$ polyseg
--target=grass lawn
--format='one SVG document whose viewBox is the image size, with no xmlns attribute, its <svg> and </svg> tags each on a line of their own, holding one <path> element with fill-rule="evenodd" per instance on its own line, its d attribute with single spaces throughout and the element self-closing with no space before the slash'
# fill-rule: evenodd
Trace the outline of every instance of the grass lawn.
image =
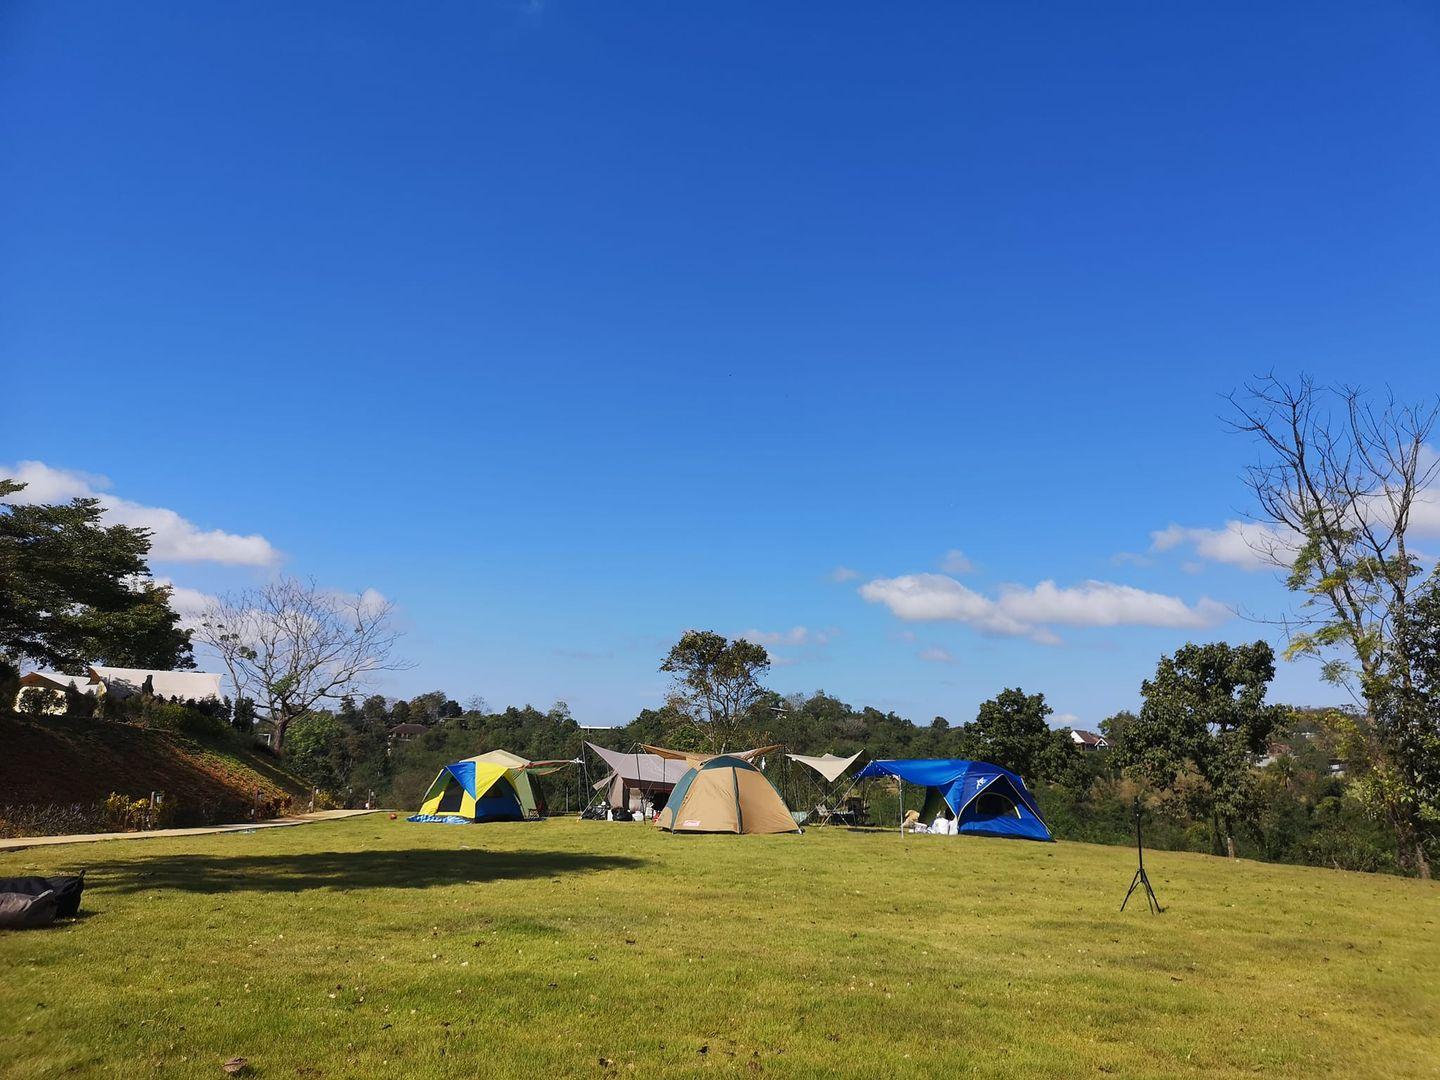
<svg viewBox="0 0 1440 1080">
<path fill-rule="evenodd" d="M 242 1054 L 259 1077 L 586 1077 L 758 1072 L 779 1076 L 1434 1076 L 1440 1073 L 1440 886 L 1401 879 L 1156 852 L 1148 862 L 1165 914 L 1116 910 L 1133 871 L 1133 851 L 1110 847 L 815 829 L 799 837 L 672 837 L 642 825 L 560 821 L 456 827 L 415 825 L 378 816 L 257 833 L 42 848 L 0 855 L 0 875 L 90 867 L 85 918 L 47 931 L 0 934 L 0 1076 L 221 1076 L 220 1061 Z"/>
</svg>

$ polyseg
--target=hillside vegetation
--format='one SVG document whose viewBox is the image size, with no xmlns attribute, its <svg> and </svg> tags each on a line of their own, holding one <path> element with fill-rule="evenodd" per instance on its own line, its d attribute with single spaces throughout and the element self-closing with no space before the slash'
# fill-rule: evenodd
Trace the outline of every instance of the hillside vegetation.
<svg viewBox="0 0 1440 1080">
<path fill-rule="evenodd" d="M 0 712 L 0 836 L 114 829 L 139 824 L 121 804 L 149 798 L 151 791 L 164 793 L 160 811 L 151 824 L 183 826 L 242 821 L 259 812 L 261 817 L 308 804 L 310 788 L 274 758 L 239 737 L 226 734 L 197 735 L 82 717 L 32 717 Z"/>
<path fill-rule="evenodd" d="M 670 836 L 648 826 L 565 820 L 466 826 L 419 825 L 373 817 L 244 835 L 202 836 L 0 853 L 0 874 L 89 867 L 85 918 L 49 931 L 0 936 L 0 1075 L 17 1080 L 46 1077 L 220 1077 L 219 1063 L 243 1055 L 257 1077 L 671 1077 L 721 1073 L 786 1077 L 1432 1077 L 1440 1057 L 1440 886 L 1429 882 L 1169 852 L 1146 858 L 1165 913 L 1117 909 L 1135 866 L 1132 849 L 815 828 L 800 836 Z"/>
</svg>

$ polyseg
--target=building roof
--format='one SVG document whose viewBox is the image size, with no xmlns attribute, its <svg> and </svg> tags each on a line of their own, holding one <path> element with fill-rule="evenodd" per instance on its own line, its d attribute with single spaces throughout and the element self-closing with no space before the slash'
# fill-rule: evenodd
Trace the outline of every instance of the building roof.
<svg viewBox="0 0 1440 1080">
<path fill-rule="evenodd" d="M 395 725 L 389 729 L 389 734 L 395 736 L 404 736 L 421 734 L 429 730 L 427 726 L 423 724 L 406 722 Z"/>
<path fill-rule="evenodd" d="M 223 676 L 217 673 L 186 671 L 165 671 L 99 666 L 92 665 L 89 671 L 106 684 L 107 690 L 138 693 L 149 678 L 154 694 L 160 697 L 199 701 L 222 698 L 221 683 Z"/>
<path fill-rule="evenodd" d="M 1083 744 L 1093 746 L 1108 742 L 1103 736 L 1091 731 L 1080 729 L 1071 729 L 1072 736 L 1079 742 Z"/>
</svg>

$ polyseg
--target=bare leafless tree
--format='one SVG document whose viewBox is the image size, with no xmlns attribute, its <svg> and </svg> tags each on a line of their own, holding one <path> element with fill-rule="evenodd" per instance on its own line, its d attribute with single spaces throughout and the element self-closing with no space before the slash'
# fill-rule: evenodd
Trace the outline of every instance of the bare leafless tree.
<svg viewBox="0 0 1440 1080">
<path fill-rule="evenodd" d="M 1257 534 L 1261 553 L 1286 570 L 1288 587 L 1302 598 L 1298 611 L 1283 621 L 1288 638 L 1287 657 L 1315 656 L 1327 680 L 1346 687 L 1377 719 L 1382 711 L 1376 705 L 1412 684 L 1405 650 L 1396 647 L 1397 628 L 1408 623 L 1414 580 L 1422 569 L 1408 539 L 1413 513 L 1422 506 L 1432 512 L 1440 460 L 1427 443 L 1437 421 L 1437 403 L 1405 404 L 1388 395 L 1376 400 L 1354 387 L 1321 387 L 1305 376 L 1291 384 L 1270 375 L 1229 396 L 1234 429 L 1258 438 L 1263 459 L 1246 471 L 1265 528 Z M 1418 800 L 1399 798 L 1383 814 L 1395 829 L 1402 859 L 1426 875 Z M 1394 776 L 1413 771 L 1405 762 L 1395 762 Z"/>
<path fill-rule="evenodd" d="M 1234 429 L 1257 436 L 1265 450 L 1264 460 L 1248 469 L 1246 479 L 1270 531 L 1257 537 L 1262 553 L 1288 571 L 1290 588 L 1307 596 L 1300 617 L 1289 624 L 1291 654 L 1324 655 L 1327 677 L 1339 683 L 1357 675 L 1361 681 L 1385 675 L 1390 626 L 1405 613 L 1412 579 L 1420 570 L 1406 539 L 1415 502 L 1435 480 L 1440 463 L 1425 445 L 1438 417 L 1435 404 L 1403 405 L 1389 397 L 1376 408 L 1357 388 L 1320 388 L 1306 377 L 1291 385 L 1271 376 L 1247 386 L 1245 395 L 1230 394 Z M 1331 655 L 1335 646 L 1348 646 L 1349 659 L 1338 660 Z"/>
<path fill-rule="evenodd" d="M 392 603 L 372 592 L 354 596 L 320 589 L 313 581 L 282 577 L 268 584 L 217 600 L 206 609 L 194 636 L 216 653 L 225 665 L 237 696 L 252 700 L 260 716 L 274 724 L 274 746 L 281 749 L 289 724 L 308 712 L 358 690 L 376 673 L 404 669 L 409 665 L 393 656 L 400 633 L 394 626 Z"/>
</svg>

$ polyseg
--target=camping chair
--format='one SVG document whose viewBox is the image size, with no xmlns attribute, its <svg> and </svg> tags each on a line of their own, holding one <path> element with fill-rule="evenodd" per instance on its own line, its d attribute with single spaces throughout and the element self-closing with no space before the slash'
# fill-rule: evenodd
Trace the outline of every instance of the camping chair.
<svg viewBox="0 0 1440 1080">
<path fill-rule="evenodd" d="M 858 796 L 851 796 L 846 801 L 844 812 L 850 825 L 855 826 L 868 826 L 872 824 L 868 814 L 868 806 L 864 799 Z"/>
</svg>

